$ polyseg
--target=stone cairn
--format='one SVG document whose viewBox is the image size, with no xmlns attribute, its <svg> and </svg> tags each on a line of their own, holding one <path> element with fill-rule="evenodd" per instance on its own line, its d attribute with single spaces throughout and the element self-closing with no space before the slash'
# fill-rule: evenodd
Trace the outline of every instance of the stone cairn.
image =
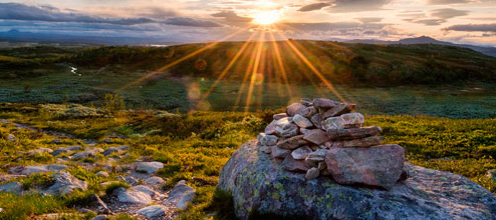
<svg viewBox="0 0 496 220">
<path fill-rule="evenodd" d="M 294 103 L 288 106 L 285 113 L 273 115 L 273 121 L 265 128 L 265 132 L 258 135 L 258 145 L 261 152 L 271 155 L 272 160 L 282 161 L 281 165 L 284 170 L 292 172 L 304 172 L 307 179 L 315 179 L 321 176 L 331 176 L 338 184 L 362 184 L 390 189 L 404 174 L 404 149 L 398 145 L 380 145 L 385 137 L 378 136 L 383 130 L 377 126 L 363 127 L 364 117 L 361 113 L 354 112 L 356 105 L 349 103 L 342 103 L 323 98 L 318 98 L 313 100 L 302 99 L 300 103 Z"/>
</svg>

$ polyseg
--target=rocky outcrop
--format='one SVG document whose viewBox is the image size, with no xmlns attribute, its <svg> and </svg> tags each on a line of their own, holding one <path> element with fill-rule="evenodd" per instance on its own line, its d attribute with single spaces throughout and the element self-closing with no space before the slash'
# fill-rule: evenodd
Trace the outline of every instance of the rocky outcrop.
<svg viewBox="0 0 496 220">
<path fill-rule="evenodd" d="M 255 212 L 262 213 L 275 213 L 292 217 L 301 216 L 301 219 L 439 219 L 496 219 L 496 197 L 492 193 L 468 179 L 459 175 L 425 168 L 406 163 L 405 168 L 409 173 L 409 178 L 394 185 L 388 190 L 360 186 L 340 185 L 331 178 L 322 175 L 315 179 L 307 180 L 304 173 L 289 172 L 283 169 L 281 161 L 272 159 L 269 155 L 257 150 L 257 141 L 250 141 L 237 150 L 222 169 L 218 189 L 230 192 L 233 197 L 236 214 L 242 219 L 247 219 L 250 213 Z"/>
<path fill-rule="evenodd" d="M 186 184 L 185 180 L 180 180 L 174 187 L 170 193 L 168 201 L 169 202 L 175 205 L 177 208 L 182 210 L 187 208 L 188 203 L 191 202 L 195 195 L 195 189 Z"/>
<path fill-rule="evenodd" d="M 72 175 L 68 172 L 63 171 L 63 172 L 53 174 L 53 178 L 55 179 L 55 183 L 47 189 L 44 193 L 52 195 L 55 195 L 60 196 L 69 194 L 74 191 L 77 190 L 86 190 L 87 188 L 87 184 L 85 181 L 77 179 L 77 178 Z"/>
</svg>

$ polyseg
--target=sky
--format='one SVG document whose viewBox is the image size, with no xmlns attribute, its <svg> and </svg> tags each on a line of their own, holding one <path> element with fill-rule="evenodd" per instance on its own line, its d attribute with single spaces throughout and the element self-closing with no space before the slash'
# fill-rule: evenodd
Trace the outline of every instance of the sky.
<svg viewBox="0 0 496 220">
<path fill-rule="evenodd" d="M 247 40 L 254 32 L 271 31 L 280 38 L 332 40 L 363 39 L 395 40 L 412 37 L 427 36 L 449 42 L 496 46 L 496 0 L 276 0 L 272 1 L 264 0 L 14 0 L 6 1 L 0 0 L 0 32 L 15 29 L 22 31 L 76 35 L 107 36 L 150 37 L 179 42 L 199 42 L 221 40 Z M 270 25 L 259 25 L 252 20 L 267 12 L 275 17 L 276 22 Z"/>
</svg>

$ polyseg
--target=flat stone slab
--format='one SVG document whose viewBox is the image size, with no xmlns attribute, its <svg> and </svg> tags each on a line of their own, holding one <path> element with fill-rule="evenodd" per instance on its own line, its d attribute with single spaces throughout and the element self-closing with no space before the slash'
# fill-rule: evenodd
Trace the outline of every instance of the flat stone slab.
<svg viewBox="0 0 496 220">
<path fill-rule="evenodd" d="M 256 150 L 256 141 L 250 141 L 237 150 L 222 169 L 218 189 L 233 193 L 235 212 L 240 219 L 248 219 L 249 214 L 255 210 L 259 213 L 275 213 L 292 217 L 301 216 L 305 219 L 403 219 L 411 220 L 424 219 L 439 219 L 443 220 L 460 219 L 496 219 L 496 196 L 476 183 L 462 176 L 451 173 L 420 167 L 405 163 L 406 168 L 410 174 L 409 178 L 396 184 L 389 190 L 374 189 L 365 187 L 350 186 L 338 184 L 329 177 L 321 176 L 312 180 L 305 179 L 305 174 L 288 172 L 282 169 L 280 161 L 273 160 L 267 155 Z"/>
<path fill-rule="evenodd" d="M 28 175 L 36 173 L 41 173 L 52 172 L 50 171 L 56 172 L 67 169 L 69 167 L 65 165 L 55 164 L 51 164 L 53 165 L 41 165 L 25 166 L 11 167 L 13 168 L 9 169 L 9 173 L 13 174 L 24 175 Z"/>
</svg>

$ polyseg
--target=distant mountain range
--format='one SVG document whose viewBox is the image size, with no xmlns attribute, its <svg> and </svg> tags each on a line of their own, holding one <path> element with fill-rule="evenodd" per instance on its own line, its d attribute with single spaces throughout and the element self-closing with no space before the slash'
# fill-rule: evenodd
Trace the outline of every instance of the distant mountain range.
<svg viewBox="0 0 496 220">
<path fill-rule="evenodd" d="M 22 32 L 16 29 L 5 32 L 0 32 L 0 41 L 27 42 L 52 43 L 74 43 L 100 45 L 175 45 L 187 43 L 192 43 L 190 42 L 182 42 L 171 40 L 164 40 L 163 38 L 145 37 L 141 38 L 137 37 L 121 37 L 99 36 L 80 36 L 74 35 L 52 34 L 26 32 Z M 343 41 L 344 40 L 337 40 L 342 42 L 349 43 L 376 44 L 432 44 L 452 46 L 467 48 L 469 48 L 478 52 L 491 56 L 496 57 L 496 47 L 486 47 L 464 44 L 456 44 L 449 42 L 440 41 L 426 36 L 414 38 L 408 38 L 397 41 L 386 41 L 371 39 L 359 39 Z"/>
<path fill-rule="evenodd" d="M 165 41 L 161 38 L 153 38 L 149 37 L 145 38 L 131 37 L 120 37 L 98 36 L 80 36 L 74 35 L 52 34 L 39 33 L 27 32 L 22 32 L 16 29 L 11 30 L 6 32 L 0 32 L 0 41 L 27 42 L 52 43 L 76 43 L 83 44 L 106 45 L 176 45 L 181 43 L 173 41 Z"/>
<path fill-rule="evenodd" d="M 432 44 L 452 46 L 467 48 L 469 48 L 478 52 L 491 56 L 496 57 L 496 47 L 486 47 L 464 44 L 456 44 L 449 42 L 441 41 L 425 36 L 414 38 L 408 38 L 397 41 L 386 41 L 371 39 L 357 39 L 345 41 L 342 42 L 349 43 L 374 44 Z"/>
</svg>

